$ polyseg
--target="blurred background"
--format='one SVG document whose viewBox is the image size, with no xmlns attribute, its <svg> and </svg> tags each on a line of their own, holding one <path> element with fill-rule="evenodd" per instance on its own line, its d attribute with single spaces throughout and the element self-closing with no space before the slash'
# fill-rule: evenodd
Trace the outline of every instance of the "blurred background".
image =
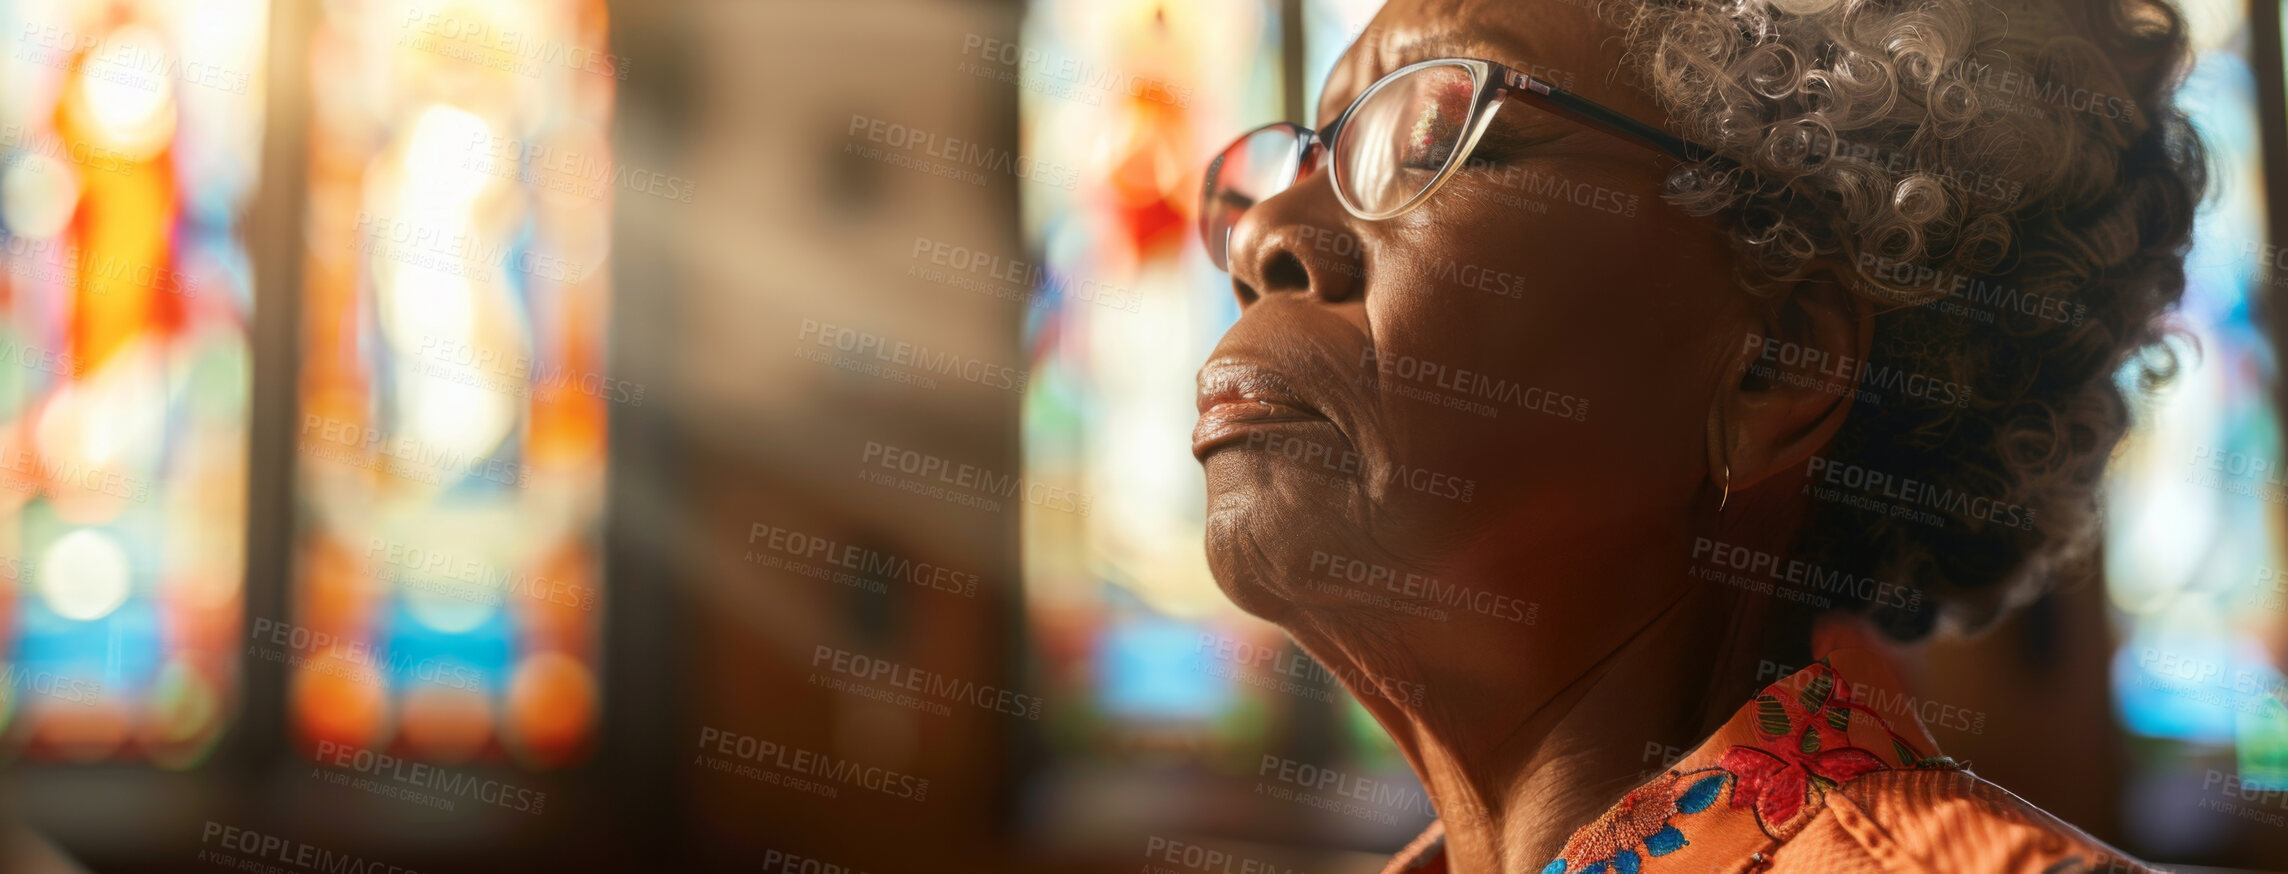
<svg viewBox="0 0 2288 874">
<path fill-rule="evenodd" d="M 1174 847 L 1201 847 L 1303 873 L 1371 872 L 1435 815 L 1389 743 L 1330 673 L 1221 597 L 1201 557 L 1203 485 L 1188 451 L 1193 373 L 1237 309 L 1195 242 L 1193 194 L 1206 158 L 1237 132 L 1277 118 L 1308 122 L 1326 71 L 1375 13 L 1373 0 L 471 0 L 0 0 L 0 781 L 0 871 L 201 871 L 259 862 L 312 871 L 346 859 L 419 870 L 1137 871 Z M 2187 363 L 2175 384 L 2142 400 L 2139 428 L 2115 466 L 2104 566 L 1975 640 L 1933 644 L 1913 668 L 1920 713 L 1946 751 L 2033 802 L 2140 856 L 2176 867 L 2288 869 L 2288 565 L 2275 341 L 2288 324 L 2264 293 L 2288 281 L 2271 205 L 2288 205 L 2279 0 L 2188 0 L 2199 57 L 2183 96 L 2216 161 L 2181 315 Z M 1300 789 L 1279 773 L 1323 774 L 1352 792 Z M 1645 770 L 1683 751 L 1652 742 Z"/>
</svg>

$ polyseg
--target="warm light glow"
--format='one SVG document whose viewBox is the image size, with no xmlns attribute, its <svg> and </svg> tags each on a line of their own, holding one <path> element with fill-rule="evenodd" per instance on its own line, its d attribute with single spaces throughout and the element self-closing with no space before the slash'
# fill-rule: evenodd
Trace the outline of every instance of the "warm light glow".
<svg viewBox="0 0 2288 874">
<path fill-rule="evenodd" d="M 496 448 L 516 421 L 513 398 L 490 387 L 491 374 L 478 373 L 459 357 L 421 354 L 425 351 L 466 349 L 481 338 L 479 311 L 499 289 L 471 281 L 471 275 L 489 278 L 494 269 L 471 255 L 466 245 L 480 239 L 472 216 L 473 204 L 491 178 L 465 166 L 473 145 L 493 135 L 485 120 L 459 107 L 440 104 L 424 109 L 407 136 L 396 188 L 388 194 L 373 223 L 374 250 L 370 261 L 378 281 L 383 331 L 400 353 L 395 371 L 405 399 L 403 436 L 419 440 L 422 447 L 459 456 L 479 456 Z"/>
<path fill-rule="evenodd" d="M 363 747 L 389 731 L 385 680 L 368 665 L 356 664 L 325 653 L 310 658 L 308 668 L 294 674 L 294 705 L 298 722 L 313 741 L 332 741 Z"/>
<path fill-rule="evenodd" d="M 113 756 L 130 738 L 129 713 L 120 702 L 105 700 L 82 706 L 47 708 L 42 710 L 35 739 L 69 761 L 94 762 Z"/>
<path fill-rule="evenodd" d="M 87 60 L 78 80 L 80 92 L 94 129 L 87 133 L 101 145 L 137 159 L 157 153 L 174 134 L 174 81 L 162 72 L 174 62 L 161 33 L 146 24 L 130 24 L 106 36 Z"/>
<path fill-rule="evenodd" d="M 492 709 L 488 696 L 478 691 L 435 685 L 420 685 L 409 688 L 401 702 L 400 729 L 405 740 L 429 760 L 450 763 L 466 761 L 474 757 L 491 737 Z"/>
<path fill-rule="evenodd" d="M 80 529 L 62 537 L 47 549 L 42 559 L 36 583 L 49 609 L 65 618 L 86 621 L 102 618 L 126 602 L 131 589 L 131 569 L 126 554 L 110 535 L 96 529 Z"/>
<path fill-rule="evenodd" d="M 424 109 L 409 133 L 402 166 L 403 174 L 397 205 L 404 215 L 467 224 L 470 206 L 495 179 L 468 164 L 477 147 L 490 139 L 495 133 L 482 117 L 456 106 L 437 104 Z"/>
<path fill-rule="evenodd" d="M 508 692 L 506 741 L 519 756 L 536 765 L 557 765 L 576 750 L 588 727 L 598 703 L 595 680 L 589 670 L 576 659 L 558 652 L 541 652 L 528 657 L 516 668 Z"/>
<path fill-rule="evenodd" d="M 37 420 L 36 429 L 39 448 L 45 460 L 59 470 L 79 465 L 109 470 L 129 461 L 132 447 L 151 446 L 163 424 L 164 396 L 159 367 L 142 344 L 134 344 L 125 352 L 112 358 L 107 365 L 86 374 L 87 378 L 61 388 Z"/>
</svg>

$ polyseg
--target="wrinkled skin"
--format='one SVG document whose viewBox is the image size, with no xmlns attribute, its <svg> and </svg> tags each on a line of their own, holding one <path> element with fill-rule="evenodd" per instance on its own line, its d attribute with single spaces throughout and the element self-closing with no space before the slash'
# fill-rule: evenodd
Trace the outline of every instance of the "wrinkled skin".
<svg viewBox="0 0 2288 874">
<path fill-rule="evenodd" d="M 1231 235 L 1231 280 L 1243 313 L 1201 370 L 1204 420 L 1194 446 L 1208 478 L 1208 560 L 1221 586 L 1241 608 L 1280 625 L 1343 679 L 1400 743 L 1446 820 L 1455 872 L 1539 870 L 1567 835 L 1632 786 L 1647 742 L 1689 746 L 1754 692 L 1754 666 L 1711 658 L 1728 644 L 1767 653 L 1803 632 L 1770 627 L 1770 600 L 1689 578 L 1695 537 L 1781 552 L 1802 516 L 1801 469 L 1849 414 L 1846 390 L 1760 378 L 1745 369 L 1765 336 L 1854 357 L 1871 345 L 1867 310 L 1829 278 L 1811 277 L 1771 302 L 1740 291 L 1720 219 L 1687 217 L 1658 198 L 1675 159 L 1509 100 L 1471 167 L 1415 210 L 1383 222 L 1354 218 L 1338 202 L 1324 165 L 1249 211 Z M 1439 57 L 1477 57 L 1508 63 L 1654 125 L 1666 115 L 1620 71 L 1616 34 L 1583 7 L 1555 0 L 1393 0 L 1331 74 L 1315 120 L 1332 121 L 1367 85 L 1404 64 Z M 1435 604 L 1419 577 L 1467 599 Z"/>
</svg>

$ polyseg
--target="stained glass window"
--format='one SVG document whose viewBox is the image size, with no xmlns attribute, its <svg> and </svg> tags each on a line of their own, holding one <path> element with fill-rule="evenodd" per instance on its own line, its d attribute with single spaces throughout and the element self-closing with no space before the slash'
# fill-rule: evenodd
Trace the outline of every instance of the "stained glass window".
<svg viewBox="0 0 2288 874">
<path fill-rule="evenodd" d="M 198 762 L 222 735 L 237 697 L 248 429 L 250 273 L 239 224 L 258 177 L 268 5 L 262 0 L 190 4 L 88 2 L 0 3 L 0 93 L 0 221 L 6 232 L 0 284 L 0 584 L 0 729 L 36 760 L 140 760 L 182 768 Z"/>
<path fill-rule="evenodd" d="M 608 53 L 603 2 L 401 2 L 327 3 L 310 51 L 314 90 L 297 479 L 301 520 L 292 616 L 272 642 L 291 664 L 290 719 L 300 738 L 444 761 L 505 758 L 539 768 L 575 761 L 591 743 L 598 703 L 598 628 L 602 607 L 598 546 L 607 405 L 640 401 L 640 388 L 604 376 L 605 257 L 613 192 L 628 179 L 613 163 L 607 128 L 623 61 Z"/>
<path fill-rule="evenodd" d="M 1298 710 L 1327 715 L 1328 734 L 1352 740 L 1350 758 L 1313 762 L 1410 780 L 1383 738 L 1331 674 L 1315 666 L 1275 628 L 1238 612 L 1220 591 L 1204 563 L 1204 483 L 1189 450 L 1197 369 L 1239 313 L 1226 278 L 1205 259 L 1196 240 L 1196 195 L 1206 161 L 1241 131 L 1311 109 L 1287 105 L 1286 70 L 1299 65 L 1310 95 L 1379 3 L 1309 1 L 1292 21 L 1281 2 L 1051 0 L 1032 4 L 1025 26 L 1019 86 L 1023 150 L 1043 161 L 1109 169 L 1082 177 L 1070 192 L 1032 185 L 1022 191 L 1025 232 L 1047 267 L 1027 324 L 1035 377 L 1023 410 L 1026 477 L 1088 496 L 1089 513 L 1026 508 L 1023 543 L 1028 610 L 1061 762 L 1043 796 L 1054 799 L 1107 790 L 1126 779 L 1098 766 L 1134 762 L 1138 748 L 1169 752 L 1208 775 L 1194 801 L 1238 786 Z M 1383 815 L 1352 839 L 1389 842 L 1427 822 L 1427 804 L 1403 817 Z M 1287 56 L 1290 28 L 1302 34 L 1300 57 Z M 1207 800 L 1176 808 L 1229 809 Z M 1075 294 L 1087 288 L 1120 289 L 1118 294 Z M 1066 813 L 1089 807 L 1051 803 Z M 1089 825 L 1061 822 L 1067 833 Z"/>
<path fill-rule="evenodd" d="M 2277 418 L 2266 389 L 2278 369 L 2254 312 L 2264 286 L 2282 283 L 2288 264 L 2269 245 L 2254 71 L 2248 54 L 2249 28 L 2243 5 L 2225 0 L 2184 0 L 2198 60 L 2178 98 L 2209 148 L 2213 190 L 2198 216 L 2177 345 L 2182 369 L 2171 386 L 2139 403 L 2140 422 L 2116 463 L 2109 491 L 2108 590 L 2121 637 L 2112 668 L 2114 695 L 2122 726 L 2141 742 L 2123 817 L 2137 839 L 2163 858 L 2201 853 L 2234 827 L 2232 816 L 2215 814 L 2217 777 L 2228 776 L 2251 787 L 2288 788 L 2288 712 L 2282 711 L 2283 680 L 2258 642 L 2282 621 L 2288 590 L 2280 532 L 2288 482 L 2282 478 Z"/>
</svg>

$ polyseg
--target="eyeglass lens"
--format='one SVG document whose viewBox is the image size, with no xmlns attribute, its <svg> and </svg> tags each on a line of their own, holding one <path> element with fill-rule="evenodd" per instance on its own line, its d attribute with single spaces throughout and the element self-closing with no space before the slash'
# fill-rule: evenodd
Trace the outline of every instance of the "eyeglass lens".
<svg viewBox="0 0 2288 874">
<path fill-rule="evenodd" d="M 1278 123 L 1241 136 L 1211 163 L 1201 205 L 1202 238 L 1211 259 L 1218 268 L 1228 270 L 1227 249 L 1230 232 L 1249 207 L 1282 191 L 1296 179 L 1302 154 L 1301 130 L 1292 126 Z"/>
<path fill-rule="evenodd" d="M 1379 84 L 1352 108 L 1333 143 L 1335 183 L 1354 211 L 1367 218 L 1392 215 L 1424 194 L 1460 151 L 1469 131 L 1477 84 L 1470 69 L 1457 63 L 1425 66 Z M 1227 271 L 1229 235 L 1249 207 L 1282 191 L 1296 180 L 1303 156 L 1302 130 L 1278 123 L 1241 136 L 1211 163 L 1201 199 L 1201 232 L 1211 261 Z"/>
<path fill-rule="evenodd" d="M 1427 66 L 1376 88 L 1353 110 L 1334 142 L 1336 183 L 1354 208 L 1367 217 L 1381 217 L 1395 212 L 1424 193 L 1441 174 L 1460 149 L 1468 129 L 1476 88 L 1470 69 L 1457 65 Z"/>
</svg>

